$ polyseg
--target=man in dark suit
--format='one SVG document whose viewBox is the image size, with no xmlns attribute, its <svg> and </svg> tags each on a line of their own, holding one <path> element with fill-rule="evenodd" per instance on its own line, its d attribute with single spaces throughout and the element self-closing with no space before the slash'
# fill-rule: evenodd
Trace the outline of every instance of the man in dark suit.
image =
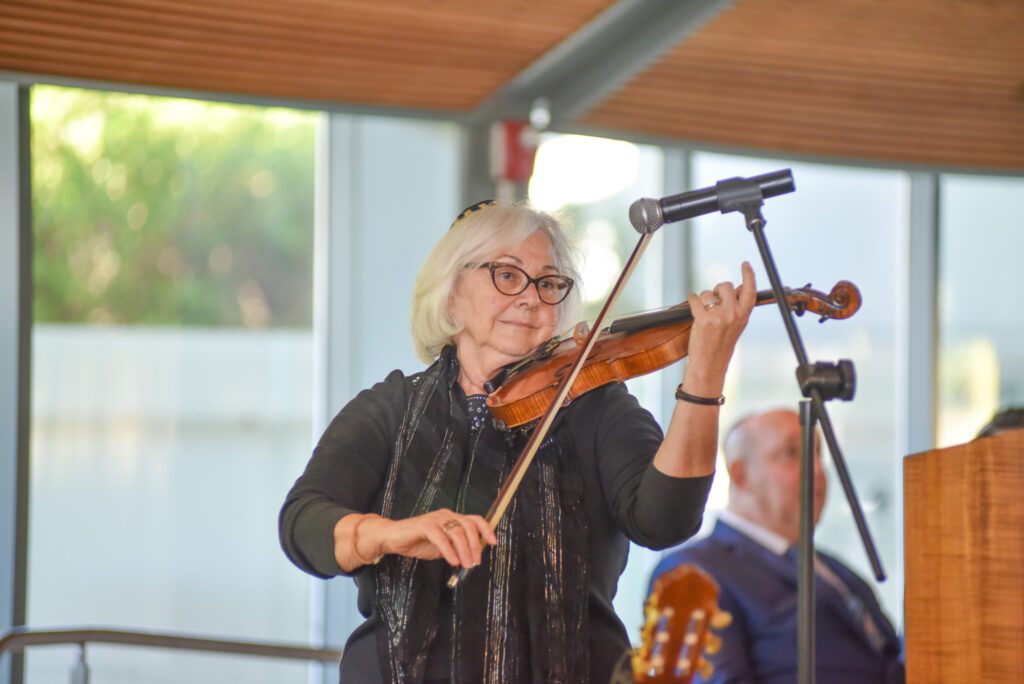
<svg viewBox="0 0 1024 684">
<path fill-rule="evenodd" d="M 731 480 L 729 502 L 710 536 L 667 555 L 656 568 L 651 580 L 684 563 L 696 564 L 716 579 L 721 589 L 719 606 L 733 615 L 733 623 L 721 631 L 722 648 L 709 657 L 715 669 L 707 683 L 796 683 L 797 671 L 797 565 L 795 545 L 799 537 L 799 499 L 801 430 L 797 413 L 786 410 L 775 410 L 743 418 L 728 432 L 725 442 L 726 463 Z M 825 684 L 898 684 L 906 679 L 900 657 L 900 641 L 868 584 L 836 559 L 818 551 L 815 561 L 815 681 Z M 817 523 L 825 501 L 826 479 L 816 446 L 814 516 Z"/>
</svg>

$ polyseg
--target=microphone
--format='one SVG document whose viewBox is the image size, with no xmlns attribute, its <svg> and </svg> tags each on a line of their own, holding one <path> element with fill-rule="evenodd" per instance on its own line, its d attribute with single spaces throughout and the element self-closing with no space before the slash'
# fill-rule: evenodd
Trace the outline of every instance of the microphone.
<svg viewBox="0 0 1024 684">
<path fill-rule="evenodd" d="M 686 192 L 658 199 L 642 198 L 634 202 L 629 209 L 630 222 L 639 233 L 652 233 L 665 224 L 689 219 L 717 211 L 724 214 L 742 209 L 748 204 L 756 202 L 756 206 L 760 206 L 763 199 L 793 192 L 795 188 L 791 170 L 785 169 L 744 179 L 739 177 L 718 181 L 715 186 Z"/>
</svg>

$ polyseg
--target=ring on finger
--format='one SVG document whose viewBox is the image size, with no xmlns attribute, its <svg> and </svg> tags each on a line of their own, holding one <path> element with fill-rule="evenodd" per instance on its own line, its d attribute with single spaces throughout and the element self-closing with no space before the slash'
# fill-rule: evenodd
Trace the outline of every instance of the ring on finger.
<svg viewBox="0 0 1024 684">
<path fill-rule="evenodd" d="M 710 300 L 703 304 L 705 310 L 709 310 L 713 307 L 717 305 L 721 304 L 722 300 L 717 294 L 713 294 Z"/>
<path fill-rule="evenodd" d="M 442 529 L 447 532 L 454 528 L 459 526 L 459 522 L 453 519 L 447 521 L 442 525 Z"/>
</svg>

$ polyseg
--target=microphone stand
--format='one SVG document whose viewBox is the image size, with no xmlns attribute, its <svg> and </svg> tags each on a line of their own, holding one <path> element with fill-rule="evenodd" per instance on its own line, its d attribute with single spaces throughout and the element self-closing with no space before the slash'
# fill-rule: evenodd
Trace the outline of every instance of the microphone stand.
<svg viewBox="0 0 1024 684">
<path fill-rule="evenodd" d="M 798 584 L 798 684 L 814 684 L 814 546 L 813 542 L 814 444 L 814 425 L 820 423 L 864 547 L 877 580 L 884 581 L 885 575 L 826 409 L 825 401 L 837 398 L 846 401 L 852 399 L 855 392 L 855 375 L 852 360 L 841 360 L 836 364 L 825 362 L 810 363 L 764 233 L 765 220 L 761 212 L 764 196 L 758 183 L 747 179 L 737 178 L 720 181 L 716 186 L 721 214 L 738 211 L 744 215 L 748 230 L 753 233 L 776 298 L 798 364 L 796 375 L 804 400 L 799 403 L 802 432 L 800 526 Z"/>
</svg>

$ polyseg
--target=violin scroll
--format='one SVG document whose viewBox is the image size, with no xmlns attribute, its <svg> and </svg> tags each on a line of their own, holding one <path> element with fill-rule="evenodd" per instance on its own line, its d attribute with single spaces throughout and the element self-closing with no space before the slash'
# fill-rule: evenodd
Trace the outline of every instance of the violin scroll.
<svg viewBox="0 0 1024 684">
<path fill-rule="evenodd" d="M 859 289 L 851 281 L 839 280 L 827 295 L 820 291 L 813 289 L 810 284 L 797 290 L 787 290 L 787 296 L 796 314 L 801 315 L 808 310 L 821 316 L 819 323 L 832 319 L 843 319 L 848 318 L 858 311 L 861 305 L 861 295 Z"/>
</svg>

